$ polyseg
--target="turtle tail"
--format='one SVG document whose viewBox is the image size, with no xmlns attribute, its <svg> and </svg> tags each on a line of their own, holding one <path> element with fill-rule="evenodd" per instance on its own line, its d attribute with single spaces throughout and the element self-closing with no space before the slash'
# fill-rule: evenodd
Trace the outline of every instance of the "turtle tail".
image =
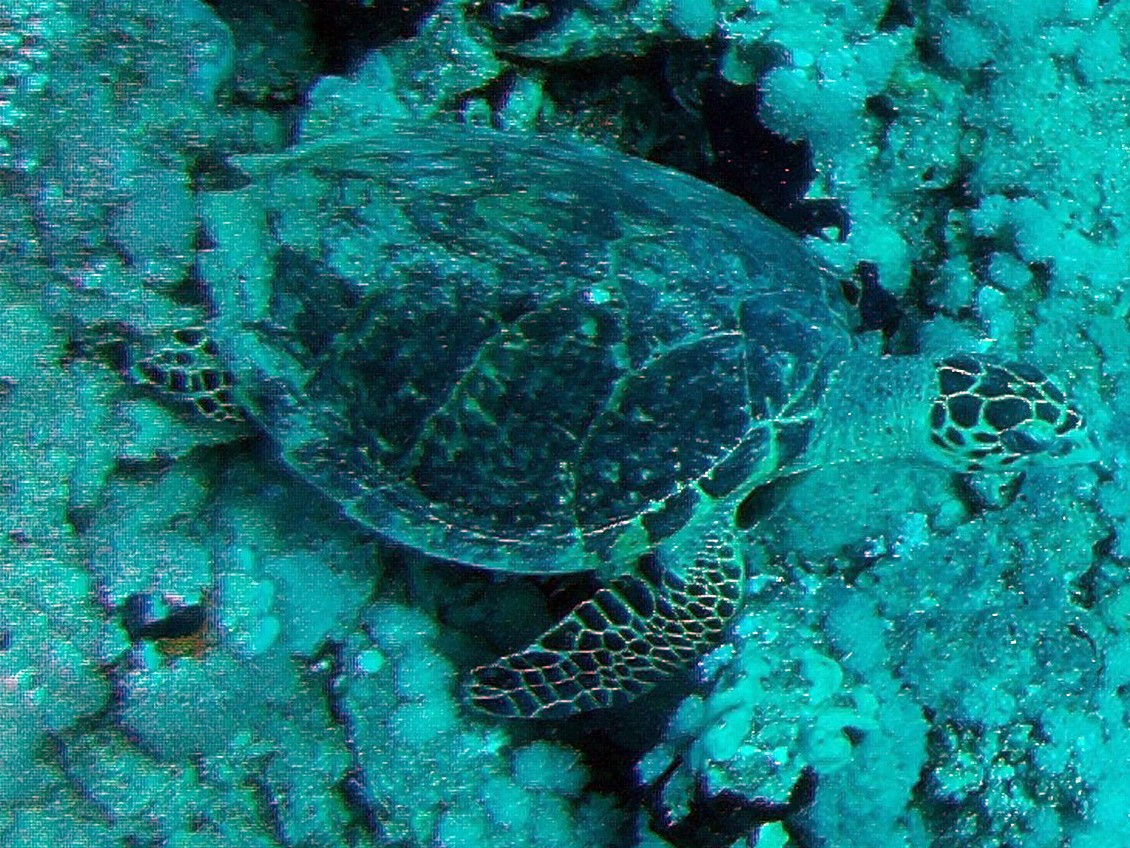
<svg viewBox="0 0 1130 848">
<path fill-rule="evenodd" d="M 650 579 L 622 576 L 581 604 L 527 648 L 472 670 L 465 689 L 468 701 L 479 710 L 501 717 L 526 718 L 560 718 L 586 711 L 625 704 L 652 688 L 661 679 L 682 668 L 721 640 L 727 623 L 740 604 L 745 574 L 744 562 L 735 542 L 729 537 L 711 537 L 681 577 L 668 569 Z"/>
</svg>

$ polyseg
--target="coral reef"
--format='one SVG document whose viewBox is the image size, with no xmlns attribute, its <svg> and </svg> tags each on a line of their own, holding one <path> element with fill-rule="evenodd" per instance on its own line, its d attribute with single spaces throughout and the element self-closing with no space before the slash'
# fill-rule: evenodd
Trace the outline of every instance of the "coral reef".
<svg viewBox="0 0 1130 848">
<path fill-rule="evenodd" d="M 808 769 L 819 778 L 811 804 L 761 831 L 760 844 L 955 846 L 1107 846 L 1130 836 L 1121 766 L 1130 747 L 1130 579 L 1127 326 L 1129 147 L 1126 142 L 1127 5 L 1086 0 L 960 4 L 928 0 L 578 0 L 450 0 L 415 4 L 397 26 L 340 34 L 348 54 L 327 43 L 336 14 L 398 3 L 11 0 L 0 12 L 0 433 L 0 712 L 0 842 L 6 845 L 444 846 L 663 845 L 638 797 L 677 761 L 661 793 L 674 818 L 687 814 L 697 786 L 783 801 Z M 1103 468 L 1038 471 L 985 492 L 932 471 L 878 467 L 832 469 L 780 486 L 748 533 L 762 560 L 730 640 L 662 698 L 634 707 L 661 729 L 641 743 L 612 718 L 593 718 L 586 734 L 484 721 L 458 702 L 458 673 L 539 631 L 548 618 L 543 596 L 528 583 L 496 581 L 385 547 L 284 471 L 250 426 L 216 427 L 122 379 L 121 346 L 206 321 L 209 245 L 200 240 L 199 207 L 210 186 L 232 179 L 223 158 L 443 112 L 514 131 L 573 132 L 716 179 L 718 145 L 704 125 L 704 88 L 713 81 L 744 90 L 763 130 L 808 152 L 814 169 L 808 198 L 839 201 L 851 223 L 847 240 L 808 239 L 827 265 L 846 276 L 867 260 L 907 314 L 891 345 L 941 356 L 960 346 L 1034 358 L 1071 385 L 1102 448 Z M 644 749 L 630 787 L 601 774 L 593 750 L 608 741 Z"/>
</svg>

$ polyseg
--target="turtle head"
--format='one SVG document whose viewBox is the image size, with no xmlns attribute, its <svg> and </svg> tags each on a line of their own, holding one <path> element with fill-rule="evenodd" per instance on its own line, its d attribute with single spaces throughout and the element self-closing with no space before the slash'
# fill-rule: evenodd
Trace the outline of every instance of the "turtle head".
<svg viewBox="0 0 1130 848">
<path fill-rule="evenodd" d="M 1018 470 L 1031 463 L 1081 464 L 1099 461 L 1099 455 L 1080 414 L 1068 401 L 1062 391 L 1039 369 L 1023 363 L 993 361 L 977 355 L 958 355 L 939 361 L 936 367 L 938 393 L 930 411 L 930 439 L 946 463 L 962 471 L 997 471 Z"/>
</svg>

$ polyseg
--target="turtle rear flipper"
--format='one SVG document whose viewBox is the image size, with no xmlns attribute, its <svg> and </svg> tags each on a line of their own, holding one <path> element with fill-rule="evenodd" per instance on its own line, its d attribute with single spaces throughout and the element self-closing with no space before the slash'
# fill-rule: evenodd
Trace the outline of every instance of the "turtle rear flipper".
<svg viewBox="0 0 1130 848">
<path fill-rule="evenodd" d="M 527 648 L 472 670 L 467 686 L 468 701 L 478 709 L 497 716 L 524 718 L 557 718 L 625 703 L 645 692 L 664 677 L 685 666 L 719 641 L 726 625 L 740 604 L 745 574 L 744 561 L 732 540 L 712 538 L 681 577 L 665 568 L 655 583 L 633 576 L 621 577 L 581 604 Z"/>
<path fill-rule="evenodd" d="M 188 326 L 170 331 L 160 336 L 137 341 L 135 347 L 120 365 L 125 379 L 170 401 L 200 418 L 220 424 L 244 424 L 247 418 L 233 396 L 233 376 L 223 363 L 216 343 L 204 327 Z"/>
</svg>

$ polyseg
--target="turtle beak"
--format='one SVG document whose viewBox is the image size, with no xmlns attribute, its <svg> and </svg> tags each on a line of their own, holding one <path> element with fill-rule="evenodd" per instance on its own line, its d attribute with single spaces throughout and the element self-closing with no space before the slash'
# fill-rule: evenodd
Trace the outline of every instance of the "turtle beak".
<svg viewBox="0 0 1130 848">
<path fill-rule="evenodd" d="M 1112 473 L 1109 467 L 1105 464 L 1103 455 L 1093 435 L 1087 430 L 1081 428 L 1058 438 L 1056 444 L 1050 448 L 1049 452 L 1056 462 L 1068 465 L 1089 465 L 1101 479 L 1109 477 Z"/>
<path fill-rule="evenodd" d="M 1090 463 L 1090 467 L 1100 483 L 1106 483 L 1114 480 L 1114 472 L 1112 467 L 1099 460 Z"/>
<path fill-rule="evenodd" d="M 1087 432 L 1086 437 L 1087 444 L 1079 450 L 1082 456 L 1086 456 L 1086 462 L 1100 482 L 1110 482 L 1114 477 L 1114 466 L 1107 461 L 1093 435 Z"/>
<path fill-rule="evenodd" d="M 1100 477 L 1110 474 L 1103 464 L 1103 456 L 1092 434 L 1084 427 L 1080 426 L 1065 433 L 1055 435 L 1043 448 L 1042 452 L 1049 464 L 1058 466 L 1065 465 L 1075 466 L 1082 465 L 1090 465 Z"/>
</svg>

